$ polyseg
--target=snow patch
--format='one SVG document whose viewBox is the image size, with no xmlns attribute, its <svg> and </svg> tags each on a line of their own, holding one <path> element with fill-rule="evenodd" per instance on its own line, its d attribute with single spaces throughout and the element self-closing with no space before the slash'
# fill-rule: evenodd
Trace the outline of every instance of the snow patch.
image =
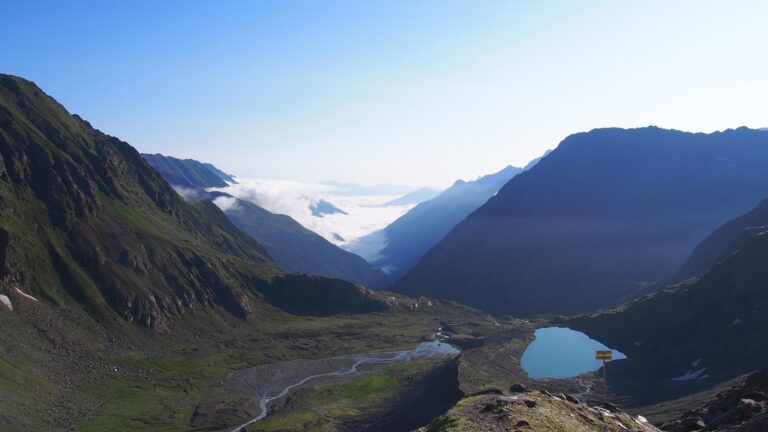
<svg viewBox="0 0 768 432">
<path fill-rule="evenodd" d="M 640 341 L 635 341 L 634 344 L 636 347 L 640 347 L 642 345 Z"/>
<path fill-rule="evenodd" d="M 684 375 L 672 378 L 672 381 L 687 381 L 699 379 L 703 379 L 708 377 L 708 375 L 702 375 L 708 369 L 705 367 L 697 370 L 692 369 L 687 371 Z"/>
<path fill-rule="evenodd" d="M 730 324 L 733 326 L 735 326 L 741 323 L 741 320 L 738 318 L 737 318 Z"/>
<path fill-rule="evenodd" d="M 9 297 L 5 295 L 0 295 L 0 303 L 4 304 L 9 310 L 13 311 L 13 307 L 11 301 Z"/>
<path fill-rule="evenodd" d="M 701 358 L 697 358 L 692 364 L 691 367 L 695 369 L 697 367 L 698 367 L 701 361 Z"/>
<path fill-rule="evenodd" d="M 38 301 L 36 298 L 24 292 L 17 287 L 15 287 L 15 290 L 21 295 L 36 302 Z"/>
</svg>

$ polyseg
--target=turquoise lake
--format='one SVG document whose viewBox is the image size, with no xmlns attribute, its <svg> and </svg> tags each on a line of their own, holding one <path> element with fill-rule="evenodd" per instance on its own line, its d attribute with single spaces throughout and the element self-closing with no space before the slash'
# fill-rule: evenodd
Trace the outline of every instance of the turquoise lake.
<svg viewBox="0 0 768 432">
<path fill-rule="evenodd" d="M 603 344 L 590 338 L 586 334 L 566 328 L 553 327 L 539 329 L 535 331 L 536 338 L 526 349 L 521 360 L 521 365 L 531 378 L 537 379 L 542 378 L 564 378 L 576 376 L 582 373 L 597 370 L 602 366 L 602 361 L 595 360 L 595 351 L 611 349 Z M 627 358 L 624 354 L 612 349 L 614 361 Z"/>
</svg>

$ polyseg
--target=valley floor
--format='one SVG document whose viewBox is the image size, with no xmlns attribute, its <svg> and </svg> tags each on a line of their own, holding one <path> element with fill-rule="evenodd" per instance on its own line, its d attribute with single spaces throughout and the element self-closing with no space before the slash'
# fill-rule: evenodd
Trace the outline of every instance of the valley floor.
<svg viewBox="0 0 768 432">
<path fill-rule="evenodd" d="M 520 380 L 524 375 L 518 360 L 533 335 L 533 327 L 524 322 L 501 322 L 475 310 L 454 304 L 425 299 L 417 300 L 386 294 L 392 307 L 389 312 L 321 317 L 289 315 L 263 303 L 247 322 L 210 310 L 176 318 L 166 333 L 154 333 L 123 322 L 98 323 L 77 312 L 54 308 L 41 302 L 20 303 L 14 313 L 0 313 L 0 324 L 5 330 L 0 341 L 0 373 L 3 390 L 0 423 L 10 430 L 147 431 L 206 431 L 229 430 L 261 414 L 260 396 L 232 385 L 232 374 L 261 365 L 278 364 L 298 359 L 320 359 L 359 354 L 413 349 L 418 343 L 432 339 L 439 326 L 451 333 L 451 343 L 464 349 L 459 356 L 423 356 L 406 362 L 359 368 L 361 372 L 333 379 L 322 379 L 296 388 L 270 405 L 270 415 L 246 430 L 324 430 L 329 427 L 339 430 L 406 430 L 422 426 L 457 402 L 463 394 Z M 340 369 L 349 365 L 338 363 Z"/>
</svg>

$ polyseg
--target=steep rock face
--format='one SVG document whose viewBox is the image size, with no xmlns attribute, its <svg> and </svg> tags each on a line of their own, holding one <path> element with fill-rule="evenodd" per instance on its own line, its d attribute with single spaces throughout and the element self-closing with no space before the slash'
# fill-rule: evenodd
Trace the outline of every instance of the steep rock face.
<svg viewBox="0 0 768 432">
<path fill-rule="evenodd" d="M 4 278 L 16 281 L 30 294 L 62 306 L 78 304 L 102 318 L 115 314 L 149 327 L 162 329 L 166 318 L 190 309 L 218 305 L 238 316 L 245 317 L 252 311 L 248 298 L 252 288 L 278 272 L 277 268 L 263 248 L 231 225 L 217 208 L 209 203 L 188 204 L 146 163 L 135 149 L 116 138 L 101 133 L 79 117 L 71 115 L 60 105 L 30 82 L 13 76 L 0 75 L 0 245 L 0 267 Z"/>
<path fill-rule="evenodd" d="M 380 253 L 382 257 L 374 262 L 375 265 L 388 270 L 391 280 L 396 280 L 417 264 L 427 251 L 435 245 L 459 223 L 472 212 L 482 205 L 508 181 L 523 170 L 518 167 L 509 166 L 500 171 L 469 182 L 459 181 L 436 197 L 422 202 L 384 229 L 383 233 L 387 239 L 387 244 Z"/>
<path fill-rule="evenodd" d="M 694 134 L 651 127 L 631 130 L 602 129 L 570 136 L 536 166 L 510 180 L 493 198 L 462 222 L 413 269 L 394 286 L 393 290 L 412 295 L 427 295 L 455 300 L 499 314 L 530 315 L 541 313 L 577 313 L 615 305 L 638 294 L 643 288 L 674 273 L 701 239 L 728 220 L 748 210 L 768 194 L 768 133 L 744 128 L 711 134 Z"/>
</svg>

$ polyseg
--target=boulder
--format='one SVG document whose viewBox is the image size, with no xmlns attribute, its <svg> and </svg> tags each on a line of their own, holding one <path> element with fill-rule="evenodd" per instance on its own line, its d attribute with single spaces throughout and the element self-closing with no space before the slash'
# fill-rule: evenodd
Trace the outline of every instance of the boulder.
<svg viewBox="0 0 768 432">
<path fill-rule="evenodd" d="M 525 384 L 515 383 L 510 386 L 509 391 L 511 392 L 518 393 L 522 393 L 529 392 L 531 389 L 527 386 Z"/>
</svg>

